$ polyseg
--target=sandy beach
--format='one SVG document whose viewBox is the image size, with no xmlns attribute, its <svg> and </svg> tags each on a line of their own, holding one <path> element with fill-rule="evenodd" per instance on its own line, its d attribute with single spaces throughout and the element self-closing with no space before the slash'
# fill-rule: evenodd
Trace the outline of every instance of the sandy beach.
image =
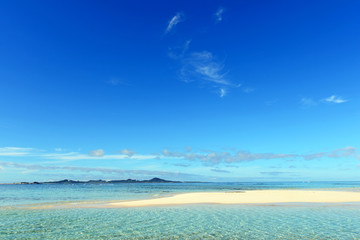
<svg viewBox="0 0 360 240">
<path fill-rule="evenodd" d="M 169 197 L 158 198 L 143 200 L 125 201 L 109 203 L 108 207 L 135 207 L 158 206 L 174 205 L 197 204 L 260 204 L 283 203 L 339 203 L 360 202 L 360 192 L 329 191 L 309 190 L 250 190 L 252 191 L 236 192 L 210 192 L 188 193 L 180 194 Z"/>
</svg>

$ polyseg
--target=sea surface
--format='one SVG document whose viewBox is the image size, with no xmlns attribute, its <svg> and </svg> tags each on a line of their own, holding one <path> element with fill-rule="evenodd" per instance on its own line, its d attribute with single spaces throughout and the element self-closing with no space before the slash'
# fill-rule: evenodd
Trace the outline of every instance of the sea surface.
<svg viewBox="0 0 360 240">
<path fill-rule="evenodd" d="M 0 185 L 0 239 L 176 239 L 345 239 L 360 239 L 360 205 L 352 204 L 318 205 L 225 205 L 207 204 L 160 207 L 126 208 L 52 208 L 48 209 L 32 208 L 51 204 L 69 204 L 81 202 L 97 202 L 134 199 L 144 199 L 171 195 L 186 192 L 221 191 L 225 192 L 261 189 L 311 189 L 345 191 L 360 191 L 360 182 L 268 182 L 266 183 L 142 183 L 94 184 L 61 184 L 17 185 Z"/>
</svg>

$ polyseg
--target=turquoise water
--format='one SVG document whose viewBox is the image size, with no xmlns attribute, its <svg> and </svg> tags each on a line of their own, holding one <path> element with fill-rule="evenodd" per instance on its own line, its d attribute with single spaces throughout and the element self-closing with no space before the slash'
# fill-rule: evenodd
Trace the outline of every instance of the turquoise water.
<svg viewBox="0 0 360 240">
<path fill-rule="evenodd" d="M 23 208 L 24 204 L 37 204 L 70 201 L 83 201 L 88 200 L 101 201 L 123 199 L 139 199 L 172 194 L 180 192 L 203 191 L 229 191 L 247 189 L 296 189 L 311 188 L 356 191 L 360 190 L 360 182 L 326 182 L 322 183 L 220 183 L 166 184 L 98 184 L 60 185 L 0 185 L 0 239 L 345 239 L 360 239 L 360 207 L 355 205 L 317 206 L 256 206 L 234 205 L 202 205 L 159 207 L 104 209 L 41 209 L 31 210 Z"/>
</svg>

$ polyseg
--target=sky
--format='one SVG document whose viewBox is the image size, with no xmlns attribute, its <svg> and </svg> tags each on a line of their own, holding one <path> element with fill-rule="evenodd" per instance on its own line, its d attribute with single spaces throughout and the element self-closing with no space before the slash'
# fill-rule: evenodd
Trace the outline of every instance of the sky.
<svg viewBox="0 0 360 240">
<path fill-rule="evenodd" d="M 146 179 L 157 177 L 173 180 L 194 181 L 286 181 L 360 180 L 360 1 L 313 1 L 267 1 L 263 0 L 217 1 L 129 1 L 44 1 L 6 0 L 1 2 L 0 13 L 0 182 L 47 181 L 66 179 L 82 180 L 97 179 Z"/>
</svg>

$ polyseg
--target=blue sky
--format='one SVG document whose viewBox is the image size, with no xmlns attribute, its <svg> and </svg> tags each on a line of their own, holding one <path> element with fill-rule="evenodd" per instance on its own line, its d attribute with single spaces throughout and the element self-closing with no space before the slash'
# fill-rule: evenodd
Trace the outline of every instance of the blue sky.
<svg viewBox="0 0 360 240">
<path fill-rule="evenodd" d="M 359 138 L 360 134 L 360 31 L 360 2 L 354 1 L 101 1 L 2 1 L 0 13 L 0 182 L 36 181 L 57 180 L 67 178 L 84 180 L 91 179 L 112 179 L 160 177 L 177 180 L 229 181 L 257 181 L 360 180 Z"/>
</svg>

